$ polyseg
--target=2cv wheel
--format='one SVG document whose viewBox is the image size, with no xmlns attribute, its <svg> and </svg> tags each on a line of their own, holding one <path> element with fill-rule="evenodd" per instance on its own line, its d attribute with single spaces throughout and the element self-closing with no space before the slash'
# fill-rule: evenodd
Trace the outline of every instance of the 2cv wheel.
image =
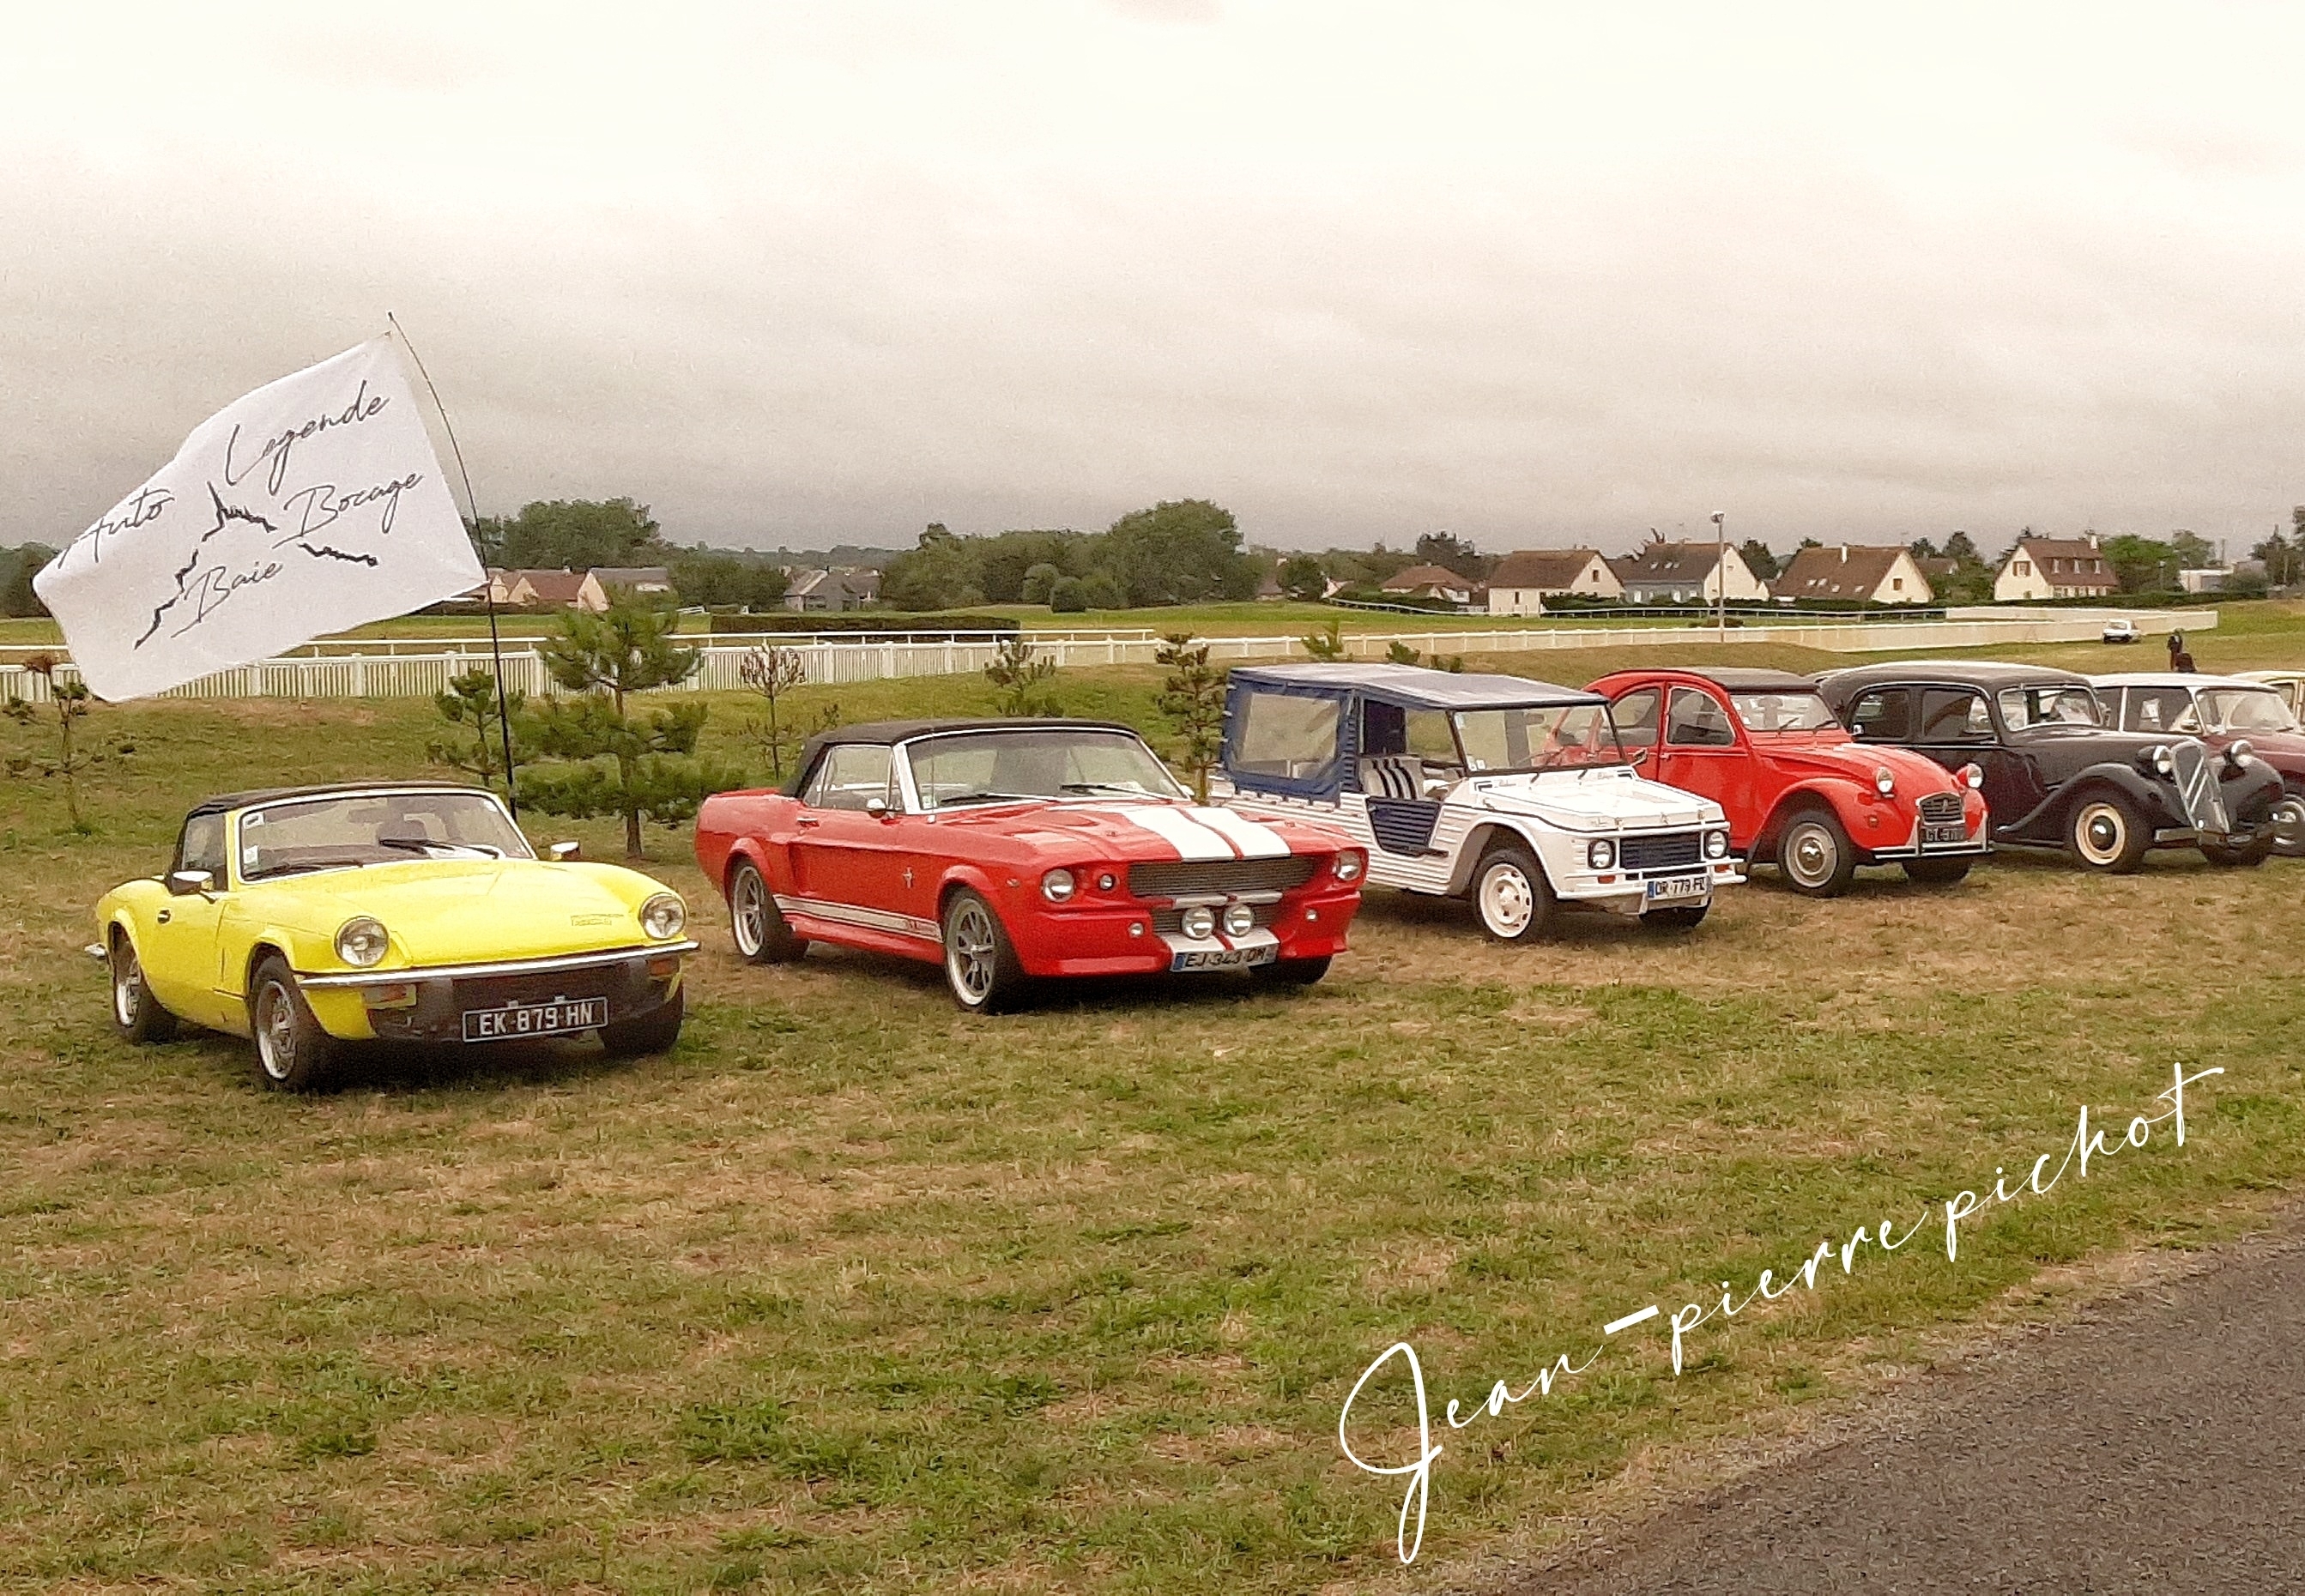
<svg viewBox="0 0 2305 1596">
<path fill-rule="evenodd" d="M 2132 873 L 2139 868 L 2151 839 L 2150 830 L 2128 801 L 2115 794 L 2103 791 L 2085 796 L 2073 811 L 2069 824 L 2069 842 L 2073 853 L 2084 867 L 2105 873 Z"/>
<path fill-rule="evenodd" d="M 1831 812 L 1821 809 L 1805 809 L 1789 818 L 1777 841 L 1776 856 L 1779 870 L 1789 885 L 1803 895 L 1819 898 L 1841 896 L 1851 885 L 1857 866 L 1856 852 L 1843 828 Z"/>
<path fill-rule="evenodd" d="M 1484 930 L 1493 939 L 1507 942 L 1527 941 L 1549 932 L 1556 916 L 1556 901 L 1541 864 L 1527 849 L 1516 843 L 1501 843 L 1484 854 L 1475 871 L 1470 895 Z"/>
</svg>

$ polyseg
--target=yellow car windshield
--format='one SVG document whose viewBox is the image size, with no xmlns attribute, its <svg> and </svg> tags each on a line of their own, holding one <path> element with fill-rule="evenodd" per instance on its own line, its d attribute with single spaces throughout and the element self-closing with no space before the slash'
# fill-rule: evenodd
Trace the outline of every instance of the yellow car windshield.
<svg viewBox="0 0 2305 1596">
<path fill-rule="evenodd" d="M 274 803 L 243 812 L 240 819 L 240 875 L 249 881 L 310 870 L 344 868 L 429 857 L 533 859 L 533 853 L 495 798 L 480 793 L 412 791 L 338 794 Z"/>
</svg>

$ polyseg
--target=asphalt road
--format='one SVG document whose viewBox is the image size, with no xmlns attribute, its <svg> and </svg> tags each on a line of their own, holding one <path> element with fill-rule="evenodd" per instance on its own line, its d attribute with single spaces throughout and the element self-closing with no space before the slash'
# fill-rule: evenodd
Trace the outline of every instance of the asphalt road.
<svg viewBox="0 0 2305 1596">
<path fill-rule="evenodd" d="M 2012 1344 L 1971 1370 L 1927 1376 L 1896 1400 L 1897 1420 L 1875 1432 L 1778 1464 L 1507 1584 L 1512 1596 L 1652 1596 L 1655 1593 L 1953 1592 L 2305 1592 L 2305 1235 L 2293 1222 L 2279 1235 L 2222 1253 L 2207 1269 L 2102 1305 L 2082 1320 Z"/>
</svg>

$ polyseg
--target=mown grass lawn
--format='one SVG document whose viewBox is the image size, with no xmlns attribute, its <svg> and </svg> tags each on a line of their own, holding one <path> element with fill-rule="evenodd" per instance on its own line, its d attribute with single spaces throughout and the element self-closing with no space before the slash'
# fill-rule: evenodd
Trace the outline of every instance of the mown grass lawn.
<svg viewBox="0 0 2305 1596">
<path fill-rule="evenodd" d="M 1799 1263 L 1821 1238 L 1986 1182 L 2063 1144 L 2083 1100 L 2110 1119 L 2148 1111 L 2174 1060 L 2229 1072 L 2197 1088 L 2185 1150 L 2161 1140 L 1969 1227 L 1958 1266 L 1921 1244 L 1696 1336 L 1678 1380 L 1654 1323 L 1548 1399 L 1443 1439 L 1419 1588 L 1554 1534 L 1628 1474 L 1915 1364 L 1944 1327 L 2026 1309 L 2075 1264 L 2135 1244 L 2183 1245 L 2233 1229 L 2295 1183 L 2305 1150 L 2294 949 L 2305 937 L 2305 865 L 2225 873 L 2176 855 L 2118 881 L 2010 857 L 1946 893 L 1873 874 L 1850 899 L 1816 905 L 1756 882 L 1679 942 L 1596 920 L 1529 950 L 1486 946 L 1452 907 L 1375 895 L 1331 980 L 1290 998 L 1166 983 L 1068 992 L 1016 1017 L 959 1017 L 927 967 L 820 951 L 793 970 L 739 966 L 682 836 L 652 831 L 653 867 L 687 893 L 704 932 L 689 1031 L 668 1058 L 613 1065 L 586 1049 L 369 1058 L 311 1099 L 258 1092 L 241 1042 L 210 1037 L 138 1051 L 110 1037 L 85 912 L 113 880 L 157 869 L 185 802 L 228 786 L 421 771 L 425 705 L 253 703 L 100 710 L 94 726 L 136 746 L 93 782 L 94 837 L 64 835 L 51 787 L 0 787 L 0 1584 L 11 1589 L 1282 1592 L 1403 1587 L 1390 1546 L 1399 1492 L 1338 1456 L 1337 1409 L 1363 1366 L 1396 1338 L 1417 1345 L 1438 1405 L 1597 1346 L 1604 1320 Z M 981 710 L 982 683 L 953 681 L 838 690 L 848 715 Z M 1143 720 L 1153 674 L 1119 671 L 1072 682 L 1073 709 Z M 1367 1449 L 1402 1456 L 1400 1384 L 1368 1405 Z M 613 827 L 537 825 L 604 855 Z M 2235 668 L 2294 648 L 2271 632 Z"/>
</svg>

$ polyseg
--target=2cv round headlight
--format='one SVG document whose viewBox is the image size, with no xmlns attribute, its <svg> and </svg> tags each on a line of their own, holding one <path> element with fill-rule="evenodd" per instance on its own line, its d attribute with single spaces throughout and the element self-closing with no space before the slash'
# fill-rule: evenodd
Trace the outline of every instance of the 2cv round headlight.
<svg viewBox="0 0 2305 1596">
<path fill-rule="evenodd" d="M 388 936 L 383 925 L 372 916 L 359 916 L 344 923 L 336 933 L 334 945 L 338 956 L 346 964 L 361 968 L 372 967 L 381 962 L 388 949 Z"/>
<path fill-rule="evenodd" d="M 1885 766 L 1877 767 L 1874 775 L 1874 784 L 1878 794 L 1884 798 L 1893 795 L 1895 785 L 1893 773 Z"/>
<path fill-rule="evenodd" d="M 669 893 L 662 893 L 651 897 L 642 906 L 640 915 L 642 928 L 651 938 L 667 939 L 677 936 L 685 926 L 685 908 L 680 897 Z"/>
</svg>

